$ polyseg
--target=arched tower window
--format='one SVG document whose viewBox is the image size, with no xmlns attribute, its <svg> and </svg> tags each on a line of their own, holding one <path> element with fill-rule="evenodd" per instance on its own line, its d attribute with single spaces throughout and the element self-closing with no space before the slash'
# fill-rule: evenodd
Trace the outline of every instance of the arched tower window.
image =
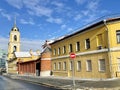
<svg viewBox="0 0 120 90">
<path fill-rule="evenodd" d="M 14 41 L 17 41 L 17 37 L 18 36 L 14 35 Z"/>
<path fill-rule="evenodd" d="M 16 52 L 17 48 L 15 45 L 13 48 L 13 52 Z"/>
</svg>

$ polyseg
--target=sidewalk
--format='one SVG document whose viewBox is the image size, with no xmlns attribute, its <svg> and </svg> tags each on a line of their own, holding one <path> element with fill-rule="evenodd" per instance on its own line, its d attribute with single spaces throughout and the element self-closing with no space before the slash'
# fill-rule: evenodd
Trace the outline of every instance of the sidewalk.
<svg viewBox="0 0 120 90">
<path fill-rule="evenodd" d="M 67 90 L 72 90 L 73 84 L 72 78 L 64 77 L 56 77 L 52 76 L 46 77 L 30 76 L 27 76 L 23 75 L 25 76 L 17 75 L 11 75 L 10 77 L 14 79 L 17 79 L 24 80 L 40 84 L 45 85 L 52 87 L 58 88 L 62 90 L 66 89 Z M 76 90 L 120 90 L 120 79 L 100 79 L 102 80 L 98 79 L 93 79 L 95 80 L 91 79 L 85 79 L 75 78 Z"/>
</svg>

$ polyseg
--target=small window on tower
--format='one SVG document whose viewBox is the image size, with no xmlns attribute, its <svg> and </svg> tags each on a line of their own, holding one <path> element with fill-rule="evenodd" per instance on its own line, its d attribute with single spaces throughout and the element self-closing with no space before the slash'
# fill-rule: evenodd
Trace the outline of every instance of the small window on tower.
<svg viewBox="0 0 120 90">
<path fill-rule="evenodd" d="M 15 45 L 13 48 L 13 52 L 16 52 L 17 48 Z"/>
<path fill-rule="evenodd" d="M 17 37 L 18 36 L 14 35 L 14 41 L 17 41 Z"/>
</svg>

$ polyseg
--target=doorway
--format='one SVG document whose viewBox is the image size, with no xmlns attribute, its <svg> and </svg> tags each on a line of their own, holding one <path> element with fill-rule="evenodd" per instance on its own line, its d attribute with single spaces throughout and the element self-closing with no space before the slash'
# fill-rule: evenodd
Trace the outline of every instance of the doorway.
<svg viewBox="0 0 120 90">
<path fill-rule="evenodd" d="M 36 64 L 36 76 L 40 76 L 40 62 L 39 62 L 37 63 Z"/>
</svg>

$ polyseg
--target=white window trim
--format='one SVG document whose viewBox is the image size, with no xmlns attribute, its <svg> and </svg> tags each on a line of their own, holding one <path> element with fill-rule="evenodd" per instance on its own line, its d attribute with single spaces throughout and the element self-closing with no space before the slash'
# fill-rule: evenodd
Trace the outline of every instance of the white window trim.
<svg viewBox="0 0 120 90">
<path fill-rule="evenodd" d="M 70 69 L 72 72 L 72 63 L 74 62 L 70 61 Z"/>
<path fill-rule="evenodd" d="M 80 44 L 79 40 L 77 43 L 76 41 L 76 51 L 80 51 L 78 50 L 78 46 L 77 44 L 79 41 L 79 46 Z M 80 49 L 80 46 L 79 47 Z"/>
<path fill-rule="evenodd" d="M 79 61 L 81 60 L 77 61 L 77 71 L 81 71 L 81 61 Z M 80 62 L 80 66 L 79 68 L 78 62 Z"/>
<path fill-rule="evenodd" d="M 106 64 L 104 70 L 101 70 L 100 60 L 104 60 L 105 62 L 105 59 L 100 59 L 98 60 L 99 70 L 101 72 L 105 72 L 106 68 Z"/>
<path fill-rule="evenodd" d="M 54 49 L 54 51 L 53 55 L 56 55 L 56 49 Z"/>
<path fill-rule="evenodd" d="M 58 70 L 62 69 L 61 68 L 61 62 L 58 62 Z"/>
<path fill-rule="evenodd" d="M 63 70 L 66 70 L 66 62 L 63 62 Z"/>
<path fill-rule="evenodd" d="M 56 63 L 54 63 L 54 70 L 56 70 Z"/>
<path fill-rule="evenodd" d="M 65 54 L 65 46 L 63 46 L 63 54 Z"/>
<path fill-rule="evenodd" d="M 91 72 L 92 70 L 92 61 L 91 60 L 87 60 L 86 63 L 86 71 Z M 88 66 L 88 65 L 88 61 L 91 61 L 91 71 Z"/>
<path fill-rule="evenodd" d="M 118 71 L 120 71 L 120 58 L 117 58 L 118 62 Z"/>
<path fill-rule="evenodd" d="M 87 49 L 86 44 L 86 38 L 85 41 L 85 49 Z"/>
<path fill-rule="evenodd" d="M 60 55 L 60 48 L 58 48 L 58 55 Z"/>
<path fill-rule="evenodd" d="M 86 50 L 90 48 L 87 47 L 86 41 L 87 39 L 91 40 L 88 38 L 86 39 L 85 40 L 85 48 Z"/>
</svg>

